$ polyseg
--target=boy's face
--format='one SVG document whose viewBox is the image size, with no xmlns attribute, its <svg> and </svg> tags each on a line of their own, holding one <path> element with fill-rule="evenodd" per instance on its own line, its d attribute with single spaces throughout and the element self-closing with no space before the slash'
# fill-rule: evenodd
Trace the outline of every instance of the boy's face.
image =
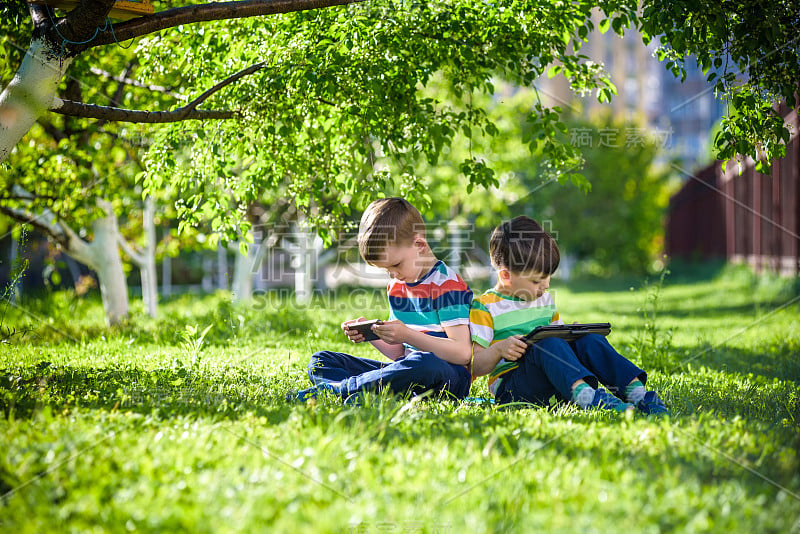
<svg viewBox="0 0 800 534">
<path fill-rule="evenodd" d="M 386 270 L 389 276 L 398 280 L 412 283 L 417 281 L 431 269 L 430 259 L 426 257 L 427 244 L 424 239 L 417 237 L 409 245 L 388 245 L 385 250 L 381 261 L 375 261 L 372 265 Z"/>
<path fill-rule="evenodd" d="M 540 297 L 549 289 L 550 279 L 550 275 L 545 275 L 539 272 L 513 273 L 505 268 L 499 270 L 499 277 L 505 292 L 512 296 L 526 300 L 534 300 Z"/>
</svg>

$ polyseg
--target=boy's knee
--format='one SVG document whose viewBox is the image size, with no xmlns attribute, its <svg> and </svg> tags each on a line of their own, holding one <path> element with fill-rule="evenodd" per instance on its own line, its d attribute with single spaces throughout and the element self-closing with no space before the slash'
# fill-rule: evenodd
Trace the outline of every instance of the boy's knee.
<svg viewBox="0 0 800 534">
<path fill-rule="evenodd" d="M 310 359 L 308 367 L 309 371 L 313 371 L 322 366 L 327 362 L 331 362 L 331 351 L 320 351 L 313 354 Z"/>
<path fill-rule="evenodd" d="M 582 347 L 586 347 L 602 345 L 607 345 L 608 343 L 606 337 L 599 334 L 588 334 L 578 338 L 575 342 L 576 346 Z"/>
</svg>

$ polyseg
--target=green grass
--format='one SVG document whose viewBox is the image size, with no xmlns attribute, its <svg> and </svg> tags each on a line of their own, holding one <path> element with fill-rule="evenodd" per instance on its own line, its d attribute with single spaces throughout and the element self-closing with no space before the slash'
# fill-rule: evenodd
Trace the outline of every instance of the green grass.
<svg viewBox="0 0 800 534">
<path fill-rule="evenodd" d="M 308 405 L 285 404 L 283 394 L 308 385 L 304 369 L 312 352 L 324 348 L 374 357 L 370 347 L 349 345 L 337 327 L 342 320 L 360 315 L 385 317 L 385 295 L 361 290 L 320 299 L 308 308 L 296 308 L 285 299 L 261 297 L 244 304 L 231 304 L 225 294 L 176 298 L 163 304 L 159 321 L 146 319 L 138 308 L 127 325 L 106 330 L 99 303 L 62 292 L 6 308 L 3 326 L 14 331 L 0 349 L 0 530 L 7 532 L 164 531 L 377 532 L 602 532 L 622 530 L 637 532 L 800 532 L 800 309 L 796 282 L 754 277 L 742 269 L 728 269 L 708 280 L 682 276 L 665 284 L 617 281 L 558 283 L 552 288 L 565 321 L 611 321 L 611 342 L 645 370 L 670 407 L 673 416 L 659 420 L 577 410 L 566 405 L 549 410 L 371 396 L 362 407 L 348 407 L 328 396 Z M 472 395 L 486 395 L 485 382 L 475 382 Z"/>
</svg>

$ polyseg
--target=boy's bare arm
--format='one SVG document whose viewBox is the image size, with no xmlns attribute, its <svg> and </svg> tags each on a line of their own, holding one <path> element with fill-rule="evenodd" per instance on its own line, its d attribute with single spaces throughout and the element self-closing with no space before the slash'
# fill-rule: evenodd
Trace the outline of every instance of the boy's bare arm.
<svg viewBox="0 0 800 534">
<path fill-rule="evenodd" d="M 522 336 L 513 336 L 485 348 L 473 342 L 472 374 L 476 377 L 488 374 L 494 369 L 501 359 L 509 361 L 516 361 L 522 357 L 529 346 L 522 340 Z"/>
<path fill-rule="evenodd" d="M 407 343 L 421 350 L 432 352 L 438 357 L 450 363 L 458 365 L 469 365 L 471 358 L 471 347 L 470 334 L 468 325 L 460 325 L 443 328 L 448 338 L 439 338 L 411 329 L 399 320 L 385 322 L 380 325 L 373 326 L 373 331 L 380 336 L 382 340 L 390 344 L 395 343 Z"/>
<path fill-rule="evenodd" d="M 382 340 L 369 341 L 373 346 L 388 358 L 395 361 L 403 357 L 405 353 L 405 347 L 401 344 L 392 344 Z"/>
</svg>

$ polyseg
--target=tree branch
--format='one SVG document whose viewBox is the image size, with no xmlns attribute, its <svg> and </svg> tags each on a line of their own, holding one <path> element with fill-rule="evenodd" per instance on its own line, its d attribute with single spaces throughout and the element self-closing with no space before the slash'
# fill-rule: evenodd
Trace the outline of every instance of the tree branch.
<svg viewBox="0 0 800 534">
<path fill-rule="evenodd" d="M 46 195 L 38 195 L 34 196 L 29 194 L 16 194 L 12 193 L 10 194 L 4 194 L 0 195 L 0 202 L 4 201 L 25 200 L 31 201 L 35 199 L 36 200 L 44 200 L 55 201 L 59 200 L 59 197 L 52 196 Z"/>
<path fill-rule="evenodd" d="M 115 121 L 141 123 L 166 123 L 187 120 L 227 119 L 235 117 L 239 112 L 224 110 L 199 110 L 195 108 L 216 92 L 240 79 L 261 69 L 265 66 L 265 62 L 260 62 L 244 69 L 218 83 L 184 106 L 171 111 L 156 112 L 132 110 L 82 103 L 69 100 L 55 99 L 54 104 L 49 110 L 64 115 Z"/>
<path fill-rule="evenodd" d="M 118 243 L 124 253 L 129 256 L 131 260 L 137 267 L 141 268 L 145 265 L 146 260 L 143 254 L 137 250 L 120 234 L 118 237 Z"/>
<path fill-rule="evenodd" d="M 220 82 L 180 109 L 185 109 L 192 111 L 201 103 L 208 98 L 214 93 L 245 76 L 253 73 L 261 69 L 265 66 L 266 62 L 260 62 L 242 70 Z"/>
<path fill-rule="evenodd" d="M 102 32 L 88 44 L 72 45 L 69 49 L 69 55 L 76 55 L 88 49 L 113 43 L 120 42 L 181 25 L 210 21 L 253 17 L 318 9 L 360 2 L 365 0 L 240 0 L 225 2 L 216 2 L 169 9 L 149 16 L 135 18 L 114 26 L 114 32 Z M 110 8 L 114 0 L 89 0 L 84 4 L 108 3 Z M 98 27 L 103 21 L 104 16 L 93 20 Z M 73 15 L 80 8 L 76 8 L 68 16 Z"/>
<path fill-rule="evenodd" d="M 105 120 L 110 121 L 138 123 L 168 123 L 186 120 L 198 120 L 229 119 L 236 116 L 237 112 L 226 110 L 187 110 L 183 108 L 173 111 L 163 111 L 157 112 L 132 110 L 61 100 L 49 110 L 64 115 Z"/>
<path fill-rule="evenodd" d="M 67 249 L 69 237 L 64 230 L 64 226 L 55 221 L 54 214 L 48 210 L 39 215 L 35 215 L 27 210 L 0 205 L 0 212 L 21 223 L 29 224 Z"/>
<path fill-rule="evenodd" d="M 17 212 L 19 215 L 28 218 L 24 222 L 31 224 L 60 242 L 64 240 L 66 225 L 57 221 L 57 217 L 53 211 L 45 207 L 42 214 L 38 216 L 34 216 L 26 210 L 2 207 Z M 18 184 L 14 184 L 11 189 L 11 195 L 17 199 L 32 202 L 41 197 L 30 192 Z"/>
<path fill-rule="evenodd" d="M 69 12 L 63 20 L 57 23 L 61 28 L 60 33 L 68 39 L 76 41 L 82 41 L 90 37 L 100 25 L 94 21 L 104 21 L 111 10 L 116 0 L 91 0 L 89 1 L 83 1 L 75 8 Z"/>
</svg>

